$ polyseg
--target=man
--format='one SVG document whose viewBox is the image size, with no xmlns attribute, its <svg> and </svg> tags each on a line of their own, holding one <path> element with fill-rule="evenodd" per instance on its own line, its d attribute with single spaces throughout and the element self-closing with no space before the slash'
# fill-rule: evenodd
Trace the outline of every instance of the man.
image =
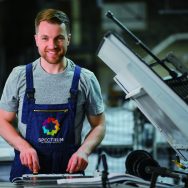
<svg viewBox="0 0 188 188">
<path fill-rule="evenodd" d="M 93 150 L 102 140 L 105 133 L 104 116 L 103 112 L 104 108 L 99 84 L 94 74 L 90 71 L 75 65 L 71 60 L 65 57 L 70 41 L 71 36 L 69 26 L 69 20 L 65 13 L 61 11 L 52 9 L 47 9 L 38 13 L 35 22 L 35 28 L 36 32 L 35 37 L 36 44 L 40 55 L 40 58 L 26 66 L 19 66 L 13 69 L 6 82 L 0 103 L 0 135 L 11 145 L 15 148 L 15 156 L 10 175 L 10 180 L 23 174 L 32 173 L 71 173 L 82 172 L 87 167 L 88 161 L 88 157 Z M 85 115 L 86 114 L 92 128 L 81 145 L 81 132 Z M 18 131 L 11 125 L 17 115 L 18 119 Z"/>
</svg>

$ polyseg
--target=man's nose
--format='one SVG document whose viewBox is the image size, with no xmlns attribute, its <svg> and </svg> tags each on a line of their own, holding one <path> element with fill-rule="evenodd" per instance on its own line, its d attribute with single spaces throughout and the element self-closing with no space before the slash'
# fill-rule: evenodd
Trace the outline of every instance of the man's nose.
<svg viewBox="0 0 188 188">
<path fill-rule="evenodd" d="M 48 46 L 51 48 L 57 48 L 57 42 L 54 40 L 49 40 Z"/>
</svg>

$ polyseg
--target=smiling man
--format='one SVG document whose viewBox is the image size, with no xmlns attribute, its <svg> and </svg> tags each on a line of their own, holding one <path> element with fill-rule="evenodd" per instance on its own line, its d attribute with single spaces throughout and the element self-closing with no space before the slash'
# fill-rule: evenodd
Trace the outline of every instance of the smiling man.
<svg viewBox="0 0 188 188">
<path fill-rule="evenodd" d="M 15 156 L 10 175 L 10 180 L 28 173 L 72 173 L 83 172 L 87 166 L 88 162 L 88 157 L 95 148 L 99 145 L 103 138 L 105 133 L 104 107 L 99 84 L 94 74 L 90 71 L 77 65 L 70 59 L 66 58 L 66 54 L 71 38 L 69 20 L 66 14 L 60 10 L 46 9 L 38 13 L 35 20 L 35 39 L 40 57 L 33 62 L 23 66 L 15 67 L 8 78 L 4 88 L 0 103 L 0 134 L 15 150 Z M 86 115 L 92 128 L 88 134 L 83 143 L 81 143 L 81 134 L 83 122 Z M 15 118 L 18 118 L 18 130 L 15 129 L 12 124 Z"/>
</svg>

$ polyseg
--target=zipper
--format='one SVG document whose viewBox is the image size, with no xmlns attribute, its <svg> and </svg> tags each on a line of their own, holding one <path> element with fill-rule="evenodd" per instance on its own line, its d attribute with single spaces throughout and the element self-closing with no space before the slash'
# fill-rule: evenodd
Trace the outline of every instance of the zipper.
<svg viewBox="0 0 188 188">
<path fill-rule="evenodd" d="M 63 109 L 59 110 L 55 109 L 53 110 L 32 110 L 35 112 L 68 112 L 68 109 Z"/>
</svg>

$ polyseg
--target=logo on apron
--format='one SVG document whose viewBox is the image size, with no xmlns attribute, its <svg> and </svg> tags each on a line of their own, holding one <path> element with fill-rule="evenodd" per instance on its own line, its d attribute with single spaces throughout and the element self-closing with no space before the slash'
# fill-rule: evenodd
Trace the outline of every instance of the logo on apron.
<svg viewBox="0 0 188 188">
<path fill-rule="evenodd" d="M 52 117 L 48 117 L 43 123 L 42 126 L 43 132 L 44 134 L 53 136 L 58 133 L 58 132 L 60 129 L 60 125 L 57 119 L 56 119 Z M 54 129 L 50 129 L 47 127 L 52 127 L 50 126 L 54 126 Z"/>
</svg>

